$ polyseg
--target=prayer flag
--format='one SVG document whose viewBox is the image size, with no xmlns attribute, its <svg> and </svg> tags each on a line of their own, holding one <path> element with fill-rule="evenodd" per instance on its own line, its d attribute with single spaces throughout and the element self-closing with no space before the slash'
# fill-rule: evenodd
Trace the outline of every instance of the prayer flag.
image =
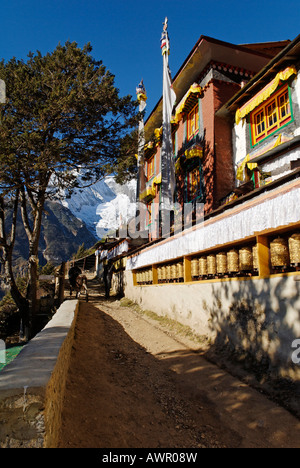
<svg viewBox="0 0 300 468">
<path fill-rule="evenodd" d="M 171 76 L 168 60 L 170 49 L 167 28 L 167 19 L 166 17 L 161 38 L 161 47 L 163 59 L 163 113 L 162 124 L 163 130 L 162 137 L 161 160 L 161 171 L 162 175 L 161 194 L 161 199 L 162 209 L 171 210 L 173 209 L 175 186 L 175 167 L 173 151 L 171 128 L 172 111 L 176 100 L 176 95 L 172 87 Z"/>
</svg>

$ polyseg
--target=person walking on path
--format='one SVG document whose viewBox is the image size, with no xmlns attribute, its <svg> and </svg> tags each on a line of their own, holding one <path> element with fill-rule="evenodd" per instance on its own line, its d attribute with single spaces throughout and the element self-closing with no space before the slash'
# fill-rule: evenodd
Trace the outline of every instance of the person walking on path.
<svg viewBox="0 0 300 468">
<path fill-rule="evenodd" d="M 115 272 L 114 265 L 109 263 L 109 262 L 104 265 L 104 277 L 105 293 L 105 297 L 108 298 L 110 297 L 110 293 L 112 277 L 114 270 Z"/>
</svg>

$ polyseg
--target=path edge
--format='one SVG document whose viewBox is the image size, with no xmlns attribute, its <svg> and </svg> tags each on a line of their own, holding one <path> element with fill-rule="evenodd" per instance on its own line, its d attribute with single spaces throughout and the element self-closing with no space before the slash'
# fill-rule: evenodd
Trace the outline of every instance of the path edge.
<svg viewBox="0 0 300 468">
<path fill-rule="evenodd" d="M 24 347 L 16 358 L 1 371 L 0 376 L 0 448 L 53 448 L 57 446 L 61 421 L 61 416 L 71 353 L 74 342 L 76 319 L 79 307 L 79 300 L 65 300 L 48 324 Z"/>
</svg>

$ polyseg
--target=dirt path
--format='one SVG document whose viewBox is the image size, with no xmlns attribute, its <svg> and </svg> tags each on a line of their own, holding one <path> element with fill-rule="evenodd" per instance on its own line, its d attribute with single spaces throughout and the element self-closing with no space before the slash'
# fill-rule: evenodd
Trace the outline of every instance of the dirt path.
<svg viewBox="0 0 300 468">
<path fill-rule="evenodd" d="M 119 301 L 107 301 L 98 295 L 92 295 L 88 304 L 81 302 L 76 327 L 75 342 L 68 376 L 61 435 L 59 446 L 73 448 L 154 448 L 273 447 L 300 447 L 300 422 L 284 409 L 278 406 L 256 391 L 203 358 L 193 345 L 169 334 L 152 320 L 137 313 L 134 309 L 120 306 Z"/>
</svg>

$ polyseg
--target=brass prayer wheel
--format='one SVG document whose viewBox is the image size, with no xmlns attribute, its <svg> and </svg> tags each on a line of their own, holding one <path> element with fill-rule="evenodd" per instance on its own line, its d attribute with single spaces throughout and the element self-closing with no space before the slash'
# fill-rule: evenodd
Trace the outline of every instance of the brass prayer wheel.
<svg viewBox="0 0 300 468">
<path fill-rule="evenodd" d="M 273 268 L 288 267 L 290 261 L 289 258 L 289 254 L 288 243 L 285 239 L 278 237 L 278 238 L 271 242 L 270 245 L 271 264 Z"/>
<path fill-rule="evenodd" d="M 177 275 L 179 279 L 183 279 L 184 277 L 184 273 L 183 262 L 179 262 L 178 264 L 177 262 Z"/>
<path fill-rule="evenodd" d="M 226 252 L 219 252 L 216 257 L 216 259 L 217 273 L 223 275 L 227 273 L 227 256 Z"/>
<path fill-rule="evenodd" d="M 149 283 L 153 283 L 153 274 L 152 267 L 148 272 L 148 281 Z"/>
<path fill-rule="evenodd" d="M 158 266 L 157 269 L 157 276 L 158 282 L 160 282 L 162 278 L 162 270 L 160 266 Z"/>
<path fill-rule="evenodd" d="M 163 265 L 161 268 L 161 277 L 162 281 L 166 281 L 166 265 Z"/>
<path fill-rule="evenodd" d="M 166 279 L 169 281 L 171 278 L 171 265 L 167 265 L 166 268 Z"/>
<path fill-rule="evenodd" d="M 253 268 L 253 257 L 252 248 L 250 247 L 244 247 L 239 250 L 239 266 L 241 271 L 251 271 Z"/>
<path fill-rule="evenodd" d="M 216 275 L 216 256 L 214 255 L 208 255 L 207 258 L 207 271 L 208 275 L 212 276 Z"/>
<path fill-rule="evenodd" d="M 290 262 L 293 266 L 294 265 L 300 264 L 300 233 L 294 233 L 289 239 L 289 244 Z"/>
<path fill-rule="evenodd" d="M 199 275 L 199 259 L 197 258 L 191 260 L 191 276 L 194 277 L 198 277 Z"/>
<path fill-rule="evenodd" d="M 176 264 L 172 264 L 171 267 L 171 277 L 174 281 L 175 280 L 178 278 L 177 275 L 177 269 Z"/>
<path fill-rule="evenodd" d="M 253 270 L 255 271 L 259 271 L 258 253 L 258 246 L 256 245 L 252 247 L 253 264 Z"/>
<path fill-rule="evenodd" d="M 207 258 L 205 257 L 201 257 L 199 260 L 199 276 L 207 276 Z"/>
<path fill-rule="evenodd" d="M 235 273 L 239 272 L 239 255 L 237 250 L 235 249 L 231 249 L 227 254 L 227 262 L 228 272 L 231 273 Z"/>
</svg>

